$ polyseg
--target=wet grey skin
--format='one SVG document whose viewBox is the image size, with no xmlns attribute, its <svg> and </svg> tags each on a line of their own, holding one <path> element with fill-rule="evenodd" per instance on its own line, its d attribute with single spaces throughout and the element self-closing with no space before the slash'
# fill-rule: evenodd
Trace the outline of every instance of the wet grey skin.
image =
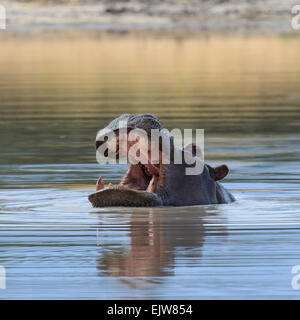
<svg viewBox="0 0 300 320">
<path fill-rule="evenodd" d="M 96 193 L 91 194 L 88 198 L 93 207 L 110 207 L 115 206 L 138 207 L 177 206 L 206 205 L 211 204 L 223 204 L 235 201 L 233 195 L 218 182 L 228 174 L 229 170 L 227 166 L 223 165 L 213 168 L 205 163 L 202 173 L 197 175 L 186 175 L 186 168 L 192 168 L 187 163 L 175 164 L 171 157 L 171 164 L 164 164 L 160 162 L 157 164 L 130 164 L 129 168 L 125 175 L 120 182 L 121 186 L 105 187 L 101 179 L 101 183 L 98 182 Z M 118 132 L 120 121 L 127 120 L 127 125 L 128 131 L 135 129 L 141 129 L 145 130 L 150 138 L 151 129 L 158 129 L 161 131 L 163 127 L 157 118 L 150 114 L 142 114 L 136 116 L 132 114 L 124 114 L 114 120 L 97 135 L 96 146 L 96 150 L 103 143 L 101 138 L 102 133 L 104 137 L 110 131 Z M 196 144 L 190 144 L 180 149 L 174 146 L 173 136 L 169 135 L 171 155 L 175 150 L 183 153 L 188 152 L 194 156 L 196 155 Z"/>
</svg>

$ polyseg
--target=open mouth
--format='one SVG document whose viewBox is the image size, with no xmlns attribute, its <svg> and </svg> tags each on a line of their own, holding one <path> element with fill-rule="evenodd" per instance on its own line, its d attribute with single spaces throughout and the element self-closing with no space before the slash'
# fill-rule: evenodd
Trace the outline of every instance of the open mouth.
<svg viewBox="0 0 300 320">
<path fill-rule="evenodd" d="M 118 206 L 141 207 L 151 207 L 162 206 L 163 204 L 161 197 L 156 193 L 159 177 L 159 165 L 145 164 L 138 163 L 129 167 L 129 169 L 119 185 L 114 185 L 110 184 L 105 187 L 101 177 L 99 179 L 96 185 L 96 193 L 91 194 L 88 198 L 94 207 Z"/>
<path fill-rule="evenodd" d="M 144 164 L 140 163 L 136 157 L 133 162 L 136 163 L 131 165 L 129 170 L 121 182 L 122 187 L 138 191 L 155 192 L 157 184 L 159 177 L 159 164 L 154 164 L 148 163 Z M 109 154 L 113 156 L 118 160 L 120 156 L 120 149 L 119 140 L 117 139 L 116 143 L 116 147 L 113 152 L 107 148 L 103 153 L 106 158 Z M 96 187 L 96 191 L 98 191 L 105 188 L 103 181 L 99 179 Z M 107 142 L 107 139 L 103 141 L 96 141 L 96 150 L 106 142 Z"/>
<path fill-rule="evenodd" d="M 143 190 L 154 193 L 156 191 L 159 178 L 159 168 L 154 165 L 150 164 L 147 165 L 139 164 L 144 180 L 145 189 L 141 189 Z"/>
</svg>

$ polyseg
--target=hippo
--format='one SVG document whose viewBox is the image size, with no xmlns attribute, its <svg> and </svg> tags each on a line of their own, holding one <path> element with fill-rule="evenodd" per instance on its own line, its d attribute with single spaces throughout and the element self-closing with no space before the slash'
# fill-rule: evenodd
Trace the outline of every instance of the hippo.
<svg viewBox="0 0 300 320">
<path fill-rule="evenodd" d="M 138 207 L 182 206 L 186 206 L 216 204 L 225 204 L 235 201 L 233 195 L 222 186 L 219 181 L 225 178 L 229 172 L 228 168 L 225 164 L 215 167 L 213 167 L 203 162 L 202 173 L 190 175 L 186 174 L 186 169 L 192 166 L 184 161 L 179 164 L 174 161 L 174 156 L 175 152 L 186 154 L 196 157 L 198 148 L 196 144 L 192 143 L 180 148 L 174 145 L 174 137 L 169 135 L 171 157 L 169 163 L 164 163 L 161 156 L 162 152 L 160 140 L 159 149 L 160 154 L 157 163 L 150 163 L 142 164 L 141 162 L 131 163 L 128 170 L 118 186 L 112 186 L 105 187 L 101 176 L 98 180 L 96 186 L 96 193 L 89 195 L 88 199 L 94 207 L 108 207 L 115 206 Z M 134 114 L 125 114 L 113 120 L 107 127 L 99 131 L 96 140 L 96 151 L 103 143 L 103 136 L 110 132 L 119 133 L 120 129 L 120 123 L 126 122 L 127 135 L 132 129 L 143 129 L 149 136 L 149 144 L 151 140 L 150 134 L 152 129 L 156 129 L 160 132 L 166 132 L 159 120 L 154 115 L 150 114 L 132 115 Z M 116 135 L 116 141 L 115 154 L 119 157 L 120 149 L 120 135 Z M 126 135 L 126 142 L 130 148 L 135 142 L 128 141 Z"/>
</svg>

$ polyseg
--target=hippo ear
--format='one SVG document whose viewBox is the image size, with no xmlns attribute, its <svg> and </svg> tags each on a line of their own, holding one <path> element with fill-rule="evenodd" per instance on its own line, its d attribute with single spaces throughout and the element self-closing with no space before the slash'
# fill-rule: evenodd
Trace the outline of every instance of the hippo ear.
<svg viewBox="0 0 300 320">
<path fill-rule="evenodd" d="M 222 165 L 214 168 L 210 168 L 210 174 L 212 178 L 216 181 L 221 180 L 225 178 L 229 172 L 229 170 L 227 166 L 226 165 Z"/>
</svg>

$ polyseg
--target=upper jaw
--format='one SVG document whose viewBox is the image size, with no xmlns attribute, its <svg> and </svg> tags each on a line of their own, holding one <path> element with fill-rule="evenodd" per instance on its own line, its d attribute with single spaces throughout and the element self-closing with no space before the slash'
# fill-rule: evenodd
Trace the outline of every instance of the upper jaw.
<svg viewBox="0 0 300 320">
<path fill-rule="evenodd" d="M 143 191 L 150 192 L 155 192 L 155 191 L 159 176 L 159 168 L 160 164 L 154 164 L 150 163 L 150 157 L 148 157 L 149 159 L 148 163 L 144 164 L 138 163 L 138 164 L 141 168 L 141 173 L 139 174 L 142 174 L 145 180 L 145 186 L 146 184 L 145 190 L 143 186 Z M 111 130 L 106 130 L 106 128 L 102 130 L 101 130 L 97 136 L 97 139 L 95 144 L 96 146 L 96 150 L 104 143 L 108 141 L 109 139 L 104 137 L 114 132 L 115 136 L 117 136 L 116 141 L 116 150 L 111 154 L 116 156 L 116 159 L 119 159 L 120 153 L 120 141 L 118 135 L 118 130 L 113 131 Z M 104 154 L 105 157 L 107 157 L 109 153 L 107 149 Z M 127 129 L 127 135 L 131 130 L 132 129 Z M 114 147 L 109 151 L 113 151 Z M 131 189 L 135 189 L 134 187 L 130 187 Z"/>
</svg>

